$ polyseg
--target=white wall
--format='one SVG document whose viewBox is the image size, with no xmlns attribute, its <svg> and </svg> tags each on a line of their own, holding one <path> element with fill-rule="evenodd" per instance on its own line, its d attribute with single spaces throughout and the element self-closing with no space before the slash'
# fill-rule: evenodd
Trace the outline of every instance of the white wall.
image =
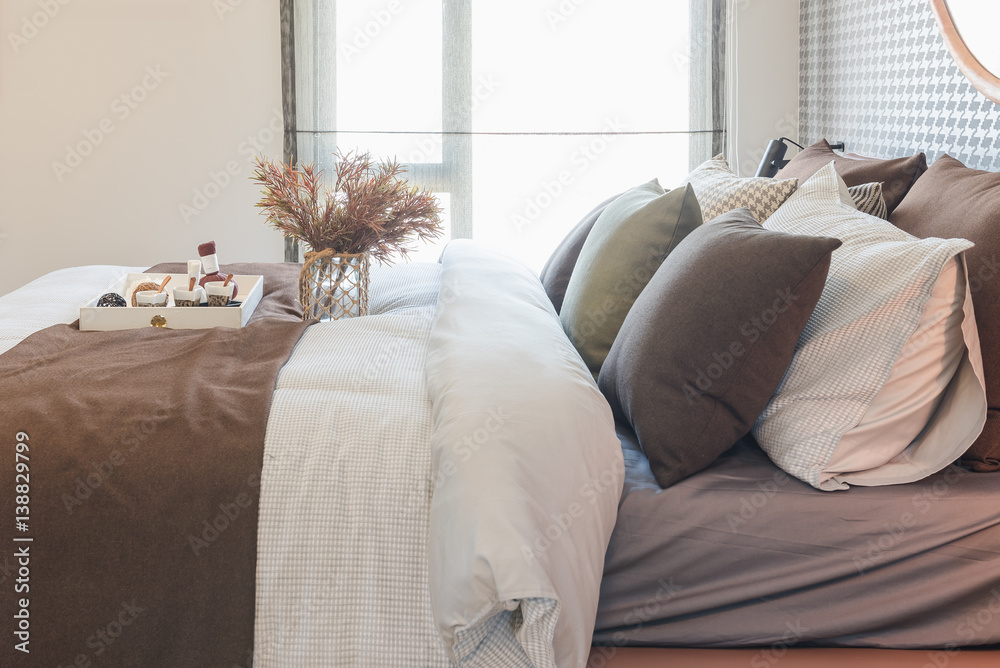
<svg viewBox="0 0 1000 668">
<path fill-rule="evenodd" d="M 798 141 L 800 22 L 799 0 L 736 0 L 737 59 L 738 81 L 735 100 L 736 114 L 734 126 L 736 163 L 742 176 L 753 176 L 769 140 L 784 136 Z M 792 156 L 797 149 L 791 148 L 786 157 Z"/>
<path fill-rule="evenodd" d="M 258 148 L 271 157 L 281 157 L 280 41 L 277 2 L 236 0 L 1 0 L 0 5 L 0 221 L 0 295 L 54 269 L 81 264 L 147 265 L 197 257 L 197 244 L 215 239 L 222 262 L 244 260 L 281 261 L 281 236 L 268 228 L 253 206 L 258 190 L 249 180 L 249 159 Z"/>
</svg>

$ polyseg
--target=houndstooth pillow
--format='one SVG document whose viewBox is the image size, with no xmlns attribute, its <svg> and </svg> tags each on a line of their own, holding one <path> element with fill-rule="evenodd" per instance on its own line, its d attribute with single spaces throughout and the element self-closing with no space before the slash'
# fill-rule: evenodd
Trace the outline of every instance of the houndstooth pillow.
<svg viewBox="0 0 1000 668">
<path fill-rule="evenodd" d="M 855 211 L 846 188 L 831 162 L 803 184 L 774 215 L 764 222 L 765 229 L 842 239 L 843 245 L 833 252 L 826 287 L 798 342 L 795 355 L 768 406 L 757 421 L 751 433 L 779 468 L 823 490 L 846 489 L 849 483 L 870 486 L 912 482 L 940 470 L 963 454 L 981 432 L 987 414 L 981 357 L 962 252 L 973 245 L 964 239 L 917 239 L 885 221 Z M 960 334 L 947 345 L 959 345 L 955 372 L 934 388 L 932 412 L 915 423 L 912 418 L 895 431 L 907 432 L 897 450 L 864 469 L 831 470 L 839 444 L 850 442 L 870 459 L 872 451 L 885 449 L 887 439 L 865 422 L 876 399 L 883 415 L 920 417 L 914 409 L 914 393 L 925 391 L 923 384 L 891 397 L 880 394 L 890 376 L 897 378 L 896 369 L 909 370 L 921 354 L 930 368 L 941 365 L 947 353 L 930 350 L 919 327 L 924 322 L 925 308 L 942 278 L 942 270 L 955 257 L 961 271 L 952 273 L 950 295 Z"/>
<path fill-rule="evenodd" d="M 733 173 L 724 156 L 720 154 L 696 168 L 684 181 L 681 186 L 690 183 L 702 208 L 703 220 L 707 221 L 737 208 L 748 208 L 758 221 L 763 221 L 776 211 L 796 189 L 798 183 L 797 179 L 778 180 L 764 177 L 754 177 L 742 178 Z"/>
<path fill-rule="evenodd" d="M 850 187 L 848 189 L 858 211 L 875 216 L 884 220 L 888 220 L 888 209 L 882 192 L 883 188 L 881 182 L 874 182 Z"/>
</svg>

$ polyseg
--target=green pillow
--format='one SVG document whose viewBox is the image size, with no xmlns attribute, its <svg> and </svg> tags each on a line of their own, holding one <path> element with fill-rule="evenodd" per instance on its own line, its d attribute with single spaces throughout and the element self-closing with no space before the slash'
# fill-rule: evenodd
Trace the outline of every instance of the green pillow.
<svg viewBox="0 0 1000 668">
<path fill-rule="evenodd" d="M 630 308 L 665 258 L 688 234 L 702 224 L 701 209 L 691 185 L 666 193 L 655 179 L 625 193 L 611 203 L 600 215 L 583 246 L 566 289 L 560 317 L 566 333 L 596 378 Z"/>
</svg>

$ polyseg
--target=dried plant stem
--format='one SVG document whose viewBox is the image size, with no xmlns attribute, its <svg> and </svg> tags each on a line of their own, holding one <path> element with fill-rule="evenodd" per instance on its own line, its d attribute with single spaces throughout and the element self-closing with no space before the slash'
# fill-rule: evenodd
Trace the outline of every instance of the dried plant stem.
<svg viewBox="0 0 1000 668">
<path fill-rule="evenodd" d="M 341 153 L 335 153 L 335 171 L 332 188 L 325 188 L 322 181 L 323 171 L 310 164 L 299 168 L 258 158 L 256 168 L 251 178 L 262 187 L 262 198 L 256 205 L 267 218 L 268 224 L 286 236 L 302 241 L 315 251 L 330 249 L 342 254 L 370 253 L 378 262 L 386 262 L 391 254 L 398 252 L 405 257 L 414 241 L 422 241 L 439 237 L 442 233 L 440 208 L 432 193 L 409 185 L 401 176 L 406 171 L 395 161 L 375 163 L 369 153 Z"/>
</svg>

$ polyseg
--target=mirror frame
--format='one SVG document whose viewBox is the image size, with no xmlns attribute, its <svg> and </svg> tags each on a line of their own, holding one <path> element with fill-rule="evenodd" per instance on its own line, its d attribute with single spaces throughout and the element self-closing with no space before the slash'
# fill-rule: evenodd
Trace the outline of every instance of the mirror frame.
<svg viewBox="0 0 1000 668">
<path fill-rule="evenodd" d="M 995 103 L 1000 104 L 1000 79 L 984 67 L 971 51 L 960 35 L 954 23 L 947 5 L 947 0 L 929 0 L 940 31 L 951 54 L 966 77 L 981 93 Z"/>
</svg>

